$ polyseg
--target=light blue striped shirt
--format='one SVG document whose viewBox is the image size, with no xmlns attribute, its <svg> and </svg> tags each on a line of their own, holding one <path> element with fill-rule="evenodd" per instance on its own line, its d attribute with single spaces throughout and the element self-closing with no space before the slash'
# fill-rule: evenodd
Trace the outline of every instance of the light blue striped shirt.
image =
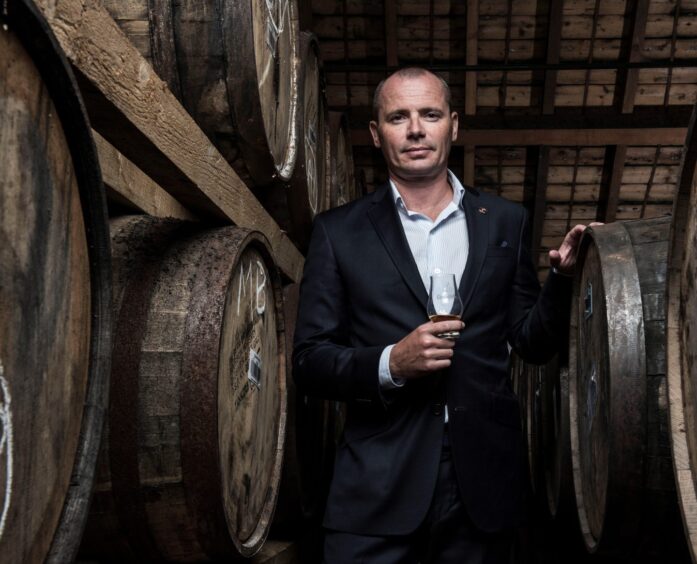
<svg viewBox="0 0 697 564">
<path fill-rule="evenodd" d="M 453 198 L 434 221 L 422 214 L 408 210 L 394 183 L 390 181 L 391 190 L 408 243 L 425 287 L 428 292 L 431 273 L 454 273 L 459 284 L 465 267 L 469 249 L 469 242 L 465 215 L 462 203 L 465 191 L 461 183 L 452 172 L 448 170 L 448 178 L 453 191 Z M 405 385 L 403 380 L 394 380 L 390 374 L 389 365 L 390 354 L 394 345 L 389 345 L 382 352 L 379 367 L 379 379 L 381 387 L 389 389 Z M 447 407 L 445 420 L 447 421 Z"/>
</svg>

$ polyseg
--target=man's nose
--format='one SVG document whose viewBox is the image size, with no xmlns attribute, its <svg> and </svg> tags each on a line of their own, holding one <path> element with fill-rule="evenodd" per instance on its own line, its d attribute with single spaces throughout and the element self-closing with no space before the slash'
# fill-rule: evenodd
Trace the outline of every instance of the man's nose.
<svg viewBox="0 0 697 564">
<path fill-rule="evenodd" d="M 424 132 L 422 126 L 419 116 L 410 116 L 408 124 L 407 134 L 409 138 L 420 138 L 424 136 Z"/>
</svg>

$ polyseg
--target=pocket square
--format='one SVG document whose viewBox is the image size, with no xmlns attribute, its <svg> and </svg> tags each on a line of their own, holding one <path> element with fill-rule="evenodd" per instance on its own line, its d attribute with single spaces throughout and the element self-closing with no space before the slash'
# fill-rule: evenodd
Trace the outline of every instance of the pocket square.
<svg viewBox="0 0 697 564">
<path fill-rule="evenodd" d="M 509 245 L 508 241 L 504 240 L 502 240 L 498 242 L 497 246 L 503 248 L 508 247 Z"/>
</svg>

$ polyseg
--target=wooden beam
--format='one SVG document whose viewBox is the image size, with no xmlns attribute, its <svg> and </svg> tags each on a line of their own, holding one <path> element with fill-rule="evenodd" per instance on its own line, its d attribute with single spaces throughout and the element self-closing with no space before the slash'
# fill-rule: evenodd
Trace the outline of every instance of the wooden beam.
<svg viewBox="0 0 697 564">
<path fill-rule="evenodd" d="M 485 129 L 643 129 L 684 128 L 688 124 L 692 109 L 692 105 L 668 106 L 637 106 L 632 114 L 623 114 L 611 107 L 562 108 L 557 106 L 553 115 L 540 114 L 538 108 L 512 109 L 498 113 L 484 113 L 480 110 L 477 115 L 460 116 L 460 127 L 474 130 Z M 351 122 L 357 129 L 366 128 L 372 114 L 371 107 L 367 106 L 332 106 L 333 111 L 345 110 L 350 116 Z"/>
<path fill-rule="evenodd" d="M 292 281 L 300 280 L 304 257 L 281 230 L 161 80 L 121 31 L 98 0 L 38 0 L 38 4 L 71 62 L 83 78 L 82 84 L 88 84 L 93 88 L 85 99 L 93 126 L 121 152 L 190 210 L 203 217 L 261 231 L 269 240 L 277 265 Z M 161 182 L 159 176 L 170 176 L 172 183 Z M 90 102 L 96 103 L 90 112 Z"/>
<path fill-rule="evenodd" d="M 470 186 L 474 186 L 475 180 L 475 147 L 472 145 L 464 145 L 464 158 L 463 179 L 463 183 Z"/>
<path fill-rule="evenodd" d="M 386 64 L 390 67 L 398 67 L 397 35 L 398 24 L 397 19 L 397 11 L 396 0 L 384 0 L 384 12 L 385 34 L 386 58 Z"/>
<path fill-rule="evenodd" d="M 171 217 L 188 220 L 197 220 L 196 216 L 188 210 L 130 161 L 120 153 L 97 132 L 93 130 L 93 135 L 97 149 L 103 180 L 109 197 L 119 203 L 156 217 Z"/>
<path fill-rule="evenodd" d="M 548 28 L 546 62 L 549 64 L 557 64 L 560 60 L 561 31 L 563 16 L 563 0 L 551 0 L 549 8 L 548 19 Z M 545 114 L 552 114 L 554 111 L 558 70 L 546 70 L 543 92 L 542 111 Z"/>
<path fill-rule="evenodd" d="M 455 146 L 528 146 L 541 145 L 564 146 L 598 146 L 623 144 L 640 146 L 671 145 L 684 145 L 687 128 L 682 127 L 670 128 L 624 129 L 528 129 L 476 130 L 468 129 L 460 130 Z M 368 131 L 355 129 L 351 131 L 352 144 L 362 146 L 372 146 L 372 141 Z"/>
<path fill-rule="evenodd" d="M 466 50 L 466 61 L 467 65 L 476 65 L 478 61 L 478 39 L 479 17 L 479 0 L 467 0 L 467 6 L 466 19 L 467 23 Z M 477 100 L 477 71 L 468 71 L 465 77 L 465 115 L 472 115 L 476 114 Z"/>
<path fill-rule="evenodd" d="M 597 220 L 606 223 L 613 222 L 616 216 L 619 199 L 619 195 L 626 157 L 627 146 L 618 144 L 607 149 L 600 190 L 597 209 Z"/>
<path fill-rule="evenodd" d="M 629 27 L 626 37 L 623 41 L 626 60 L 630 63 L 641 62 L 649 9 L 649 0 L 633 0 L 628 3 L 628 9 L 633 8 L 633 14 L 629 22 Z M 634 103 L 638 86 L 639 68 L 625 68 L 618 71 L 616 76 L 615 99 L 615 105 L 624 113 L 631 113 L 634 108 Z"/>
<path fill-rule="evenodd" d="M 549 172 L 550 154 L 549 146 L 528 148 L 526 159 L 526 169 L 523 202 L 528 211 L 531 224 L 531 236 L 530 247 L 533 260 L 537 263 L 539 251 L 542 239 L 546 208 L 546 198 Z"/>
</svg>

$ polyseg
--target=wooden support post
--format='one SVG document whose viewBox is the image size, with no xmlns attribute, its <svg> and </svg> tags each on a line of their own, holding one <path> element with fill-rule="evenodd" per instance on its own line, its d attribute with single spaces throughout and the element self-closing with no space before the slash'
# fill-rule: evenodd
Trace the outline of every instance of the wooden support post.
<svg viewBox="0 0 697 564">
<path fill-rule="evenodd" d="M 385 41 L 386 61 L 388 67 L 394 67 L 398 66 L 397 35 L 397 11 L 396 0 L 384 0 Z"/>
<path fill-rule="evenodd" d="M 619 195 L 626 157 L 627 145 L 619 145 L 607 147 L 605 163 L 603 170 L 602 178 L 597 210 L 597 220 L 605 223 L 609 223 L 615 221 L 619 199 Z"/>
<path fill-rule="evenodd" d="M 39 0 L 37 4 L 53 29 L 62 47 L 82 78 L 86 103 L 94 128 L 146 174 L 152 178 L 192 212 L 200 216 L 261 231 L 269 240 L 277 266 L 293 281 L 300 280 L 304 257 L 281 230 L 149 65 L 121 31 L 98 0 Z"/>
<path fill-rule="evenodd" d="M 534 146 L 528 148 L 526 154 L 526 165 L 524 182 L 523 205 L 527 208 L 530 221 L 530 244 L 531 254 L 536 265 L 542 238 L 546 207 L 546 198 L 549 170 L 550 150 L 548 146 Z"/>
<path fill-rule="evenodd" d="M 478 60 L 478 35 L 479 13 L 479 0 L 468 0 L 466 17 L 467 21 L 466 54 L 466 65 L 476 65 Z M 477 103 L 477 75 L 476 71 L 466 72 L 465 81 L 465 115 L 475 115 Z"/>
<path fill-rule="evenodd" d="M 546 62 L 549 64 L 555 64 L 559 63 L 559 57 L 561 41 L 561 33 L 563 14 L 563 0 L 551 0 L 549 8 L 548 26 L 547 47 Z M 543 92 L 542 111 L 545 114 L 552 114 L 554 111 L 557 80 L 557 70 L 546 70 Z"/>
<path fill-rule="evenodd" d="M 475 147 L 472 145 L 464 145 L 464 159 L 463 182 L 464 185 L 474 186 L 475 182 Z"/>
</svg>

